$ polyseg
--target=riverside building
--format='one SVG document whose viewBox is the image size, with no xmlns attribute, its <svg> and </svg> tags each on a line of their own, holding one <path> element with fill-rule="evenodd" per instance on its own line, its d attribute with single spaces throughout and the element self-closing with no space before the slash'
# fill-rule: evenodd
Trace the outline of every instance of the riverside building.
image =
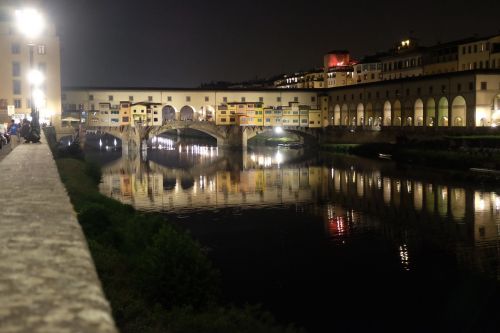
<svg viewBox="0 0 500 333">
<path fill-rule="evenodd" d="M 15 10 L 19 8 L 6 4 L 0 4 L 0 77 L 0 113 L 19 120 L 31 116 L 31 89 L 28 80 L 29 69 L 38 69 L 43 75 L 45 79 L 41 87 L 44 97 L 39 106 L 40 118 L 40 123 L 51 123 L 60 118 L 61 110 L 60 49 L 59 39 L 56 33 L 54 25 L 46 22 L 42 34 L 31 41 L 21 34 L 15 22 Z M 33 61 L 30 65 L 30 47 L 33 51 Z"/>
</svg>

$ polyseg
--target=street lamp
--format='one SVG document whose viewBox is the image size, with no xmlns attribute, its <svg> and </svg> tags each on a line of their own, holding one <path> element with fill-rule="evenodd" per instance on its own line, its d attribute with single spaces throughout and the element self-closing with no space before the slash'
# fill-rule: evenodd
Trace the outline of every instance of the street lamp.
<svg viewBox="0 0 500 333">
<path fill-rule="evenodd" d="M 17 26 L 19 30 L 28 40 L 29 52 L 29 63 L 30 69 L 29 73 L 30 93 L 30 99 L 31 115 L 32 119 L 29 136 L 27 140 L 34 143 L 40 141 L 39 109 L 45 98 L 44 94 L 39 88 L 44 81 L 44 77 L 42 73 L 34 68 L 34 40 L 42 33 L 44 26 L 44 20 L 41 14 L 35 9 L 27 8 L 29 9 L 16 10 L 16 16 Z"/>
</svg>

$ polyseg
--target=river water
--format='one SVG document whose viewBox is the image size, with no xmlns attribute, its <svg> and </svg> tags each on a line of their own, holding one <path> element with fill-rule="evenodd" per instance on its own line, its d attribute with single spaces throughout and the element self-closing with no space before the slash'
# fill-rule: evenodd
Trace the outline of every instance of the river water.
<svg viewBox="0 0 500 333">
<path fill-rule="evenodd" d="M 209 256 L 222 273 L 225 300 L 237 304 L 260 304 L 282 323 L 294 323 L 310 332 L 348 332 L 397 330 L 403 332 L 498 332 L 500 313 L 500 192 L 494 192 L 500 185 L 457 182 L 445 172 L 398 165 L 386 160 L 368 160 L 354 157 L 319 153 L 310 149 L 251 148 L 245 153 L 224 151 L 206 142 L 159 138 L 148 151 L 122 158 L 120 152 L 104 151 L 90 154 L 103 163 L 102 193 L 144 211 L 163 212 L 169 220 L 183 226 L 208 249 Z"/>
</svg>

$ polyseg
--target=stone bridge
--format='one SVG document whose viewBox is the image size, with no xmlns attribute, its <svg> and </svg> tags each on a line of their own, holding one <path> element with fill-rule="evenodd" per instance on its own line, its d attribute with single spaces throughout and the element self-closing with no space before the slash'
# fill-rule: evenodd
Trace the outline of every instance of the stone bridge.
<svg viewBox="0 0 500 333">
<path fill-rule="evenodd" d="M 272 128 L 266 127 L 218 126 L 214 122 L 204 121 L 171 121 L 159 126 L 117 126 L 111 127 L 93 126 L 88 126 L 82 129 L 87 133 L 89 132 L 104 133 L 114 136 L 122 141 L 122 151 L 137 150 L 141 150 L 146 141 L 167 131 L 172 130 L 193 129 L 204 133 L 212 137 L 217 140 L 217 146 L 223 148 L 243 148 L 247 146 L 248 140 L 261 133 L 272 130 Z M 298 127 L 287 127 L 283 130 L 296 133 L 302 136 L 308 136 L 318 140 L 323 129 L 313 129 Z M 81 135 L 81 140 L 84 141 L 84 135 Z"/>
</svg>

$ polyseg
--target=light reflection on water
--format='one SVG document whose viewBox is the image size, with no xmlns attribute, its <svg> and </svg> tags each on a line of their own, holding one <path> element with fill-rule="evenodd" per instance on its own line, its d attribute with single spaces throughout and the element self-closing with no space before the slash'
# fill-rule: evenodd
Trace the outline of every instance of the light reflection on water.
<svg viewBox="0 0 500 333">
<path fill-rule="evenodd" d="M 309 227 L 320 225 L 322 232 L 321 237 L 337 251 L 366 246 L 381 238 L 390 244 L 391 259 L 378 257 L 383 274 L 393 274 L 385 266 L 385 260 L 394 261 L 401 274 L 422 274 L 432 279 L 433 270 L 425 271 L 424 267 L 434 260 L 436 249 L 448 256 L 462 269 L 478 272 L 500 281 L 500 194 L 484 190 L 473 184 L 446 183 L 415 175 L 413 171 L 400 172 L 386 162 L 370 161 L 350 157 L 320 158 L 315 155 L 310 158 L 302 157 L 308 152 L 291 149 L 255 149 L 242 154 L 229 153 L 209 145 L 192 145 L 158 140 L 156 147 L 148 152 L 146 161 L 132 157 L 120 159 L 103 167 L 103 177 L 100 189 L 102 193 L 145 211 L 161 211 L 169 214 L 169 218 L 187 223 L 195 229 L 201 225 L 209 225 L 215 229 L 222 226 L 209 224 L 221 221 L 232 224 L 247 223 L 251 225 L 274 224 L 297 221 Z M 361 250 L 376 253 L 385 253 L 379 248 Z M 246 297 L 259 293 L 253 289 Z M 343 273 L 336 270 L 330 278 Z M 295 310 L 284 306 L 291 315 Z M 427 252 L 429 246 L 433 248 L 431 256 Z"/>
</svg>

